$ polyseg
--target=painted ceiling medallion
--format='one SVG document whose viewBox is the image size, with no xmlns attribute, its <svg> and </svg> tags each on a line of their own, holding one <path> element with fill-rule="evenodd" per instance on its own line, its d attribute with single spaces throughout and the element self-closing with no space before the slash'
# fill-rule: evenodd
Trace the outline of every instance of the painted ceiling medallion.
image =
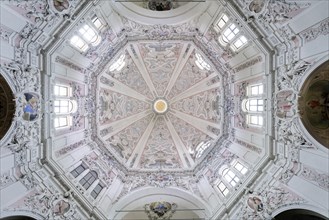
<svg viewBox="0 0 329 220">
<path fill-rule="evenodd" d="M 157 99 L 154 103 L 153 107 L 155 112 L 159 114 L 163 114 L 164 113 L 168 110 L 168 106 L 167 102 L 163 99 Z"/>
<path fill-rule="evenodd" d="M 219 107 L 223 105 L 223 85 L 221 75 L 211 68 L 212 63 L 208 62 L 209 68 L 201 68 L 196 64 L 202 55 L 200 51 L 193 43 L 186 41 L 172 41 L 168 42 L 150 41 L 130 42 L 118 52 L 102 73 L 98 77 L 97 97 L 98 109 L 97 113 L 98 129 L 98 136 L 111 153 L 129 169 L 135 169 L 147 171 L 165 170 L 192 170 L 198 162 L 198 157 L 202 156 L 206 148 L 211 146 L 221 137 L 223 125 L 222 116 L 224 111 Z M 111 68 L 113 64 L 120 61 L 121 57 L 124 57 L 122 68 L 118 69 Z M 207 62 L 204 56 L 203 61 Z"/>
</svg>

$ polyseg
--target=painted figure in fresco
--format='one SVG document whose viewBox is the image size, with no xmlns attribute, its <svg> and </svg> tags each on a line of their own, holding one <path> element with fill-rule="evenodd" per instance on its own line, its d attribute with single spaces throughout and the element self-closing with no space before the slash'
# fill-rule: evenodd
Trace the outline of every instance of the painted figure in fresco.
<svg viewBox="0 0 329 220">
<path fill-rule="evenodd" d="M 263 211 L 264 207 L 263 208 L 263 204 L 260 198 L 253 196 L 255 197 L 249 197 L 247 202 L 248 206 L 256 212 L 260 212 Z"/>
<path fill-rule="evenodd" d="M 166 11 L 171 9 L 172 7 L 172 3 L 170 1 L 164 0 L 151 0 L 150 2 L 149 0 L 148 6 L 150 10 L 159 11 Z"/>
<path fill-rule="evenodd" d="M 68 0 L 53 0 L 54 7 L 60 12 L 62 12 L 64 10 L 69 8 L 69 4 Z"/>
<path fill-rule="evenodd" d="M 249 10 L 254 12 L 257 13 L 258 13 L 263 9 L 264 5 L 264 0 L 253 0 L 250 4 L 249 6 Z"/>
<path fill-rule="evenodd" d="M 70 208 L 70 204 L 64 201 L 65 200 L 61 200 L 57 202 L 53 208 L 53 212 L 57 215 L 62 215 L 66 213 Z"/>
<path fill-rule="evenodd" d="M 24 119 L 28 121 L 32 121 L 36 119 L 38 115 L 38 108 L 37 104 L 38 102 L 38 98 L 36 95 L 29 93 L 24 93 L 25 100 L 25 104 L 23 108 L 23 113 L 24 111 L 23 118 Z"/>
<path fill-rule="evenodd" d="M 306 102 L 306 114 L 308 118 L 308 119 L 313 126 L 319 129 L 327 129 L 329 126 L 329 81 L 325 80 L 321 80 L 316 82 L 311 86 L 310 85 L 309 91 L 305 94 Z"/>
</svg>

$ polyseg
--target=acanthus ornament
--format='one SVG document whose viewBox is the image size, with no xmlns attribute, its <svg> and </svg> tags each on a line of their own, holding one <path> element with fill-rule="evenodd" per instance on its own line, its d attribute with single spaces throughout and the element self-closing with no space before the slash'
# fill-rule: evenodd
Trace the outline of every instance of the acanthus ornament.
<svg viewBox="0 0 329 220">
<path fill-rule="evenodd" d="M 41 191 L 34 190 L 27 196 L 23 198 L 21 202 L 15 203 L 6 209 L 6 211 L 29 211 L 33 210 L 33 212 L 42 216 L 47 219 L 61 220 L 59 219 L 74 220 L 83 219 L 77 211 L 76 205 L 70 198 L 66 198 L 61 194 L 57 190 L 53 191 L 46 189 L 39 190 Z"/>
<path fill-rule="evenodd" d="M 304 166 L 303 165 L 302 171 L 300 174 L 301 177 L 309 181 L 311 181 L 315 183 L 322 188 L 328 191 L 329 191 L 329 178 L 328 174 L 318 172 L 318 171 L 310 167 Z"/>
<path fill-rule="evenodd" d="M 300 35 L 305 41 L 305 42 L 309 42 L 316 39 L 317 38 L 322 35 L 328 35 L 329 33 L 329 18 L 328 18 L 324 20 L 316 27 L 312 27 L 301 32 Z"/>
</svg>

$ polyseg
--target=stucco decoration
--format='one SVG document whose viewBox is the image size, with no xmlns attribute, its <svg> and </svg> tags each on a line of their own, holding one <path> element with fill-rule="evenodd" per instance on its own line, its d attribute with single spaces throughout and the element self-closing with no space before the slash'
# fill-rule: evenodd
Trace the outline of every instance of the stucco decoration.
<svg viewBox="0 0 329 220">
<path fill-rule="evenodd" d="M 305 166 L 302 167 L 302 171 L 300 174 L 301 177 L 312 182 L 316 184 L 322 188 L 328 191 L 329 189 L 329 175 L 325 173 L 318 171 L 315 169 L 311 167 Z"/>
<path fill-rule="evenodd" d="M 26 1 L 15 0 L 11 0 L 5 4 L 7 4 L 20 14 L 30 20 L 31 23 L 36 24 L 40 24 L 45 21 L 48 22 L 48 28 L 54 26 L 58 22 L 65 16 L 70 18 L 70 15 L 76 8 L 79 3 L 78 0 L 69 1 L 65 0 L 41 0 L 43 1 L 38 0 Z"/>
<path fill-rule="evenodd" d="M 318 24 L 313 27 L 307 29 L 301 32 L 300 35 L 304 40 L 305 38 L 305 42 L 309 42 L 312 41 L 321 36 L 328 35 L 329 33 L 329 18 L 326 19 L 322 21 Z"/>
<path fill-rule="evenodd" d="M 278 92 L 276 95 L 276 102 L 277 100 L 276 107 L 277 105 L 276 112 L 276 116 L 283 119 L 288 118 L 292 118 L 296 113 L 296 94 L 291 90 L 285 90 Z"/>
<path fill-rule="evenodd" d="M 241 210 L 237 216 L 237 219 L 247 220 L 252 219 L 257 220 L 270 219 L 273 211 L 281 207 L 292 205 L 301 204 L 305 203 L 305 200 L 301 197 L 293 192 L 283 185 L 274 186 L 271 188 L 265 184 L 258 190 L 253 192 L 249 192 L 249 194 L 245 195 L 246 202 L 242 205 Z"/>
<path fill-rule="evenodd" d="M 223 133 L 222 125 L 223 121 L 223 94 L 221 90 L 223 83 L 221 74 L 208 63 L 207 69 L 198 67 L 196 55 L 201 56 L 196 46 L 188 41 L 170 41 L 166 42 L 146 41 L 131 42 L 116 54 L 116 58 L 109 62 L 107 66 L 97 79 L 99 86 L 97 90 L 97 115 L 95 119 L 99 121 L 98 132 L 98 137 L 102 140 L 106 147 L 119 161 L 123 161 L 126 167 L 148 170 L 164 169 L 168 170 L 191 169 L 195 166 L 196 156 L 200 157 L 205 149 L 215 143 Z M 165 103 L 165 110 L 157 109 L 158 100 L 164 100 L 160 103 Z"/>
<path fill-rule="evenodd" d="M 58 220 L 62 219 L 75 220 L 82 219 L 82 216 L 78 213 L 76 204 L 71 198 L 60 193 L 55 189 L 51 189 L 54 191 L 50 191 L 50 190 L 46 188 L 39 191 L 35 190 L 30 191 L 27 195 L 12 205 L 5 209 L 5 211 L 13 211 L 17 212 L 22 211 L 28 211 L 42 216 L 46 219 L 51 219 Z"/>
<path fill-rule="evenodd" d="M 319 67 L 313 72 L 311 74 L 305 82 L 300 92 L 300 97 L 298 101 L 298 107 L 300 111 L 301 119 L 304 125 L 310 134 L 319 142 L 324 146 L 329 147 L 329 140 L 328 136 L 329 128 L 329 77 L 328 73 L 329 69 L 329 60 Z"/>
</svg>

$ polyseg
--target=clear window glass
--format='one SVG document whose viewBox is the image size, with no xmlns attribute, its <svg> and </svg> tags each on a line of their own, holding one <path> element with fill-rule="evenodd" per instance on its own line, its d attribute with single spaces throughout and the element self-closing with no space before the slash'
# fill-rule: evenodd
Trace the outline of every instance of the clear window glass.
<svg viewBox="0 0 329 220">
<path fill-rule="evenodd" d="M 247 43 L 247 38 L 244 36 L 240 36 L 233 44 L 236 48 L 237 49 L 238 49 Z"/>
<path fill-rule="evenodd" d="M 243 175 L 245 175 L 246 174 L 248 170 L 245 166 L 238 162 L 237 162 L 235 166 L 233 167 Z"/>
<path fill-rule="evenodd" d="M 217 26 L 221 29 L 226 25 L 229 19 L 226 14 L 223 14 L 221 18 L 217 24 Z"/>
<path fill-rule="evenodd" d="M 73 105 L 71 101 L 67 100 L 55 100 L 54 103 L 54 112 L 58 114 L 67 114 L 71 113 L 73 109 Z"/>
<path fill-rule="evenodd" d="M 234 187 L 240 180 L 235 174 L 235 173 L 228 169 L 226 169 L 223 171 L 223 175 L 224 179 L 226 179 L 229 184 Z"/>
<path fill-rule="evenodd" d="M 224 31 L 223 36 L 223 40 L 228 43 L 229 42 L 239 33 L 239 29 L 237 28 L 235 24 L 232 24 Z"/>
<path fill-rule="evenodd" d="M 95 200 L 97 197 L 104 187 L 99 183 L 99 184 L 96 185 L 96 186 L 91 193 L 91 195 Z"/>
<path fill-rule="evenodd" d="M 124 53 L 123 55 L 121 55 L 117 61 L 116 61 L 110 66 L 109 71 L 111 71 L 111 72 L 115 70 L 118 71 L 120 71 L 125 65 L 125 60 L 124 62 L 125 57 Z"/>
<path fill-rule="evenodd" d="M 67 86 L 55 85 L 54 88 L 54 95 L 59 96 L 65 96 L 65 97 L 69 96 L 69 88 Z"/>
<path fill-rule="evenodd" d="M 246 103 L 246 108 L 248 111 L 261 112 L 264 110 L 263 101 L 263 99 L 249 99 Z"/>
<path fill-rule="evenodd" d="M 198 158 L 202 155 L 205 150 L 210 146 L 211 142 L 208 142 L 204 143 L 206 142 L 201 142 L 196 148 L 196 156 L 194 157 Z"/>
<path fill-rule="evenodd" d="M 95 171 L 91 171 L 85 175 L 79 182 L 86 190 L 95 182 L 98 177 L 97 173 Z"/>
<path fill-rule="evenodd" d="M 88 43 L 92 43 L 93 42 L 97 39 L 97 35 L 95 31 L 90 27 L 88 26 L 90 25 L 84 25 L 83 27 L 79 29 L 80 34 L 83 36 L 84 40 L 88 42 Z"/>
<path fill-rule="evenodd" d="M 75 35 L 71 38 L 70 42 L 71 44 L 72 45 L 83 52 L 84 52 L 89 48 L 88 46 L 79 36 Z"/>
<path fill-rule="evenodd" d="M 220 191 L 223 195 L 224 196 L 226 196 L 229 192 L 228 188 L 226 186 L 223 182 L 220 182 L 217 186 Z"/>
<path fill-rule="evenodd" d="M 57 128 L 61 128 L 69 126 L 69 119 L 71 119 L 71 117 L 67 116 L 61 116 L 54 118 L 54 127 Z"/>
<path fill-rule="evenodd" d="M 263 117 L 259 115 L 249 115 L 250 122 L 249 124 L 261 126 L 263 125 Z"/>
<path fill-rule="evenodd" d="M 196 65 L 200 68 L 199 69 L 203 70 L 204 69 L 210 70 L 210 65 L 204 61 L 204 60 L 200 54 L 196 53 L 196 58 L 197 60 L 195 61 Z"/>
<path fill-rule="evenodd" d="M 254 96 L 263 94 L 263 84 L 259 84 L 257 85 L 253 85 L 249 88 L 251 88 L 251 95 Z"/>
<path fill-rule="evenodd" d="M 94 16 L 92 20 L 92 22 L 97 29 L 100 30 L 103 26 L 103 25 L 100 19 L 96 16 Z"/>
<path fill-rule="evenodd" d="M 85 171 L 87 167 L 83 164 L 80 165 L 73 170 L 72 169 L 71 173 L 75 178 L 80 175 L 83 171 Z"/>
</svg>

